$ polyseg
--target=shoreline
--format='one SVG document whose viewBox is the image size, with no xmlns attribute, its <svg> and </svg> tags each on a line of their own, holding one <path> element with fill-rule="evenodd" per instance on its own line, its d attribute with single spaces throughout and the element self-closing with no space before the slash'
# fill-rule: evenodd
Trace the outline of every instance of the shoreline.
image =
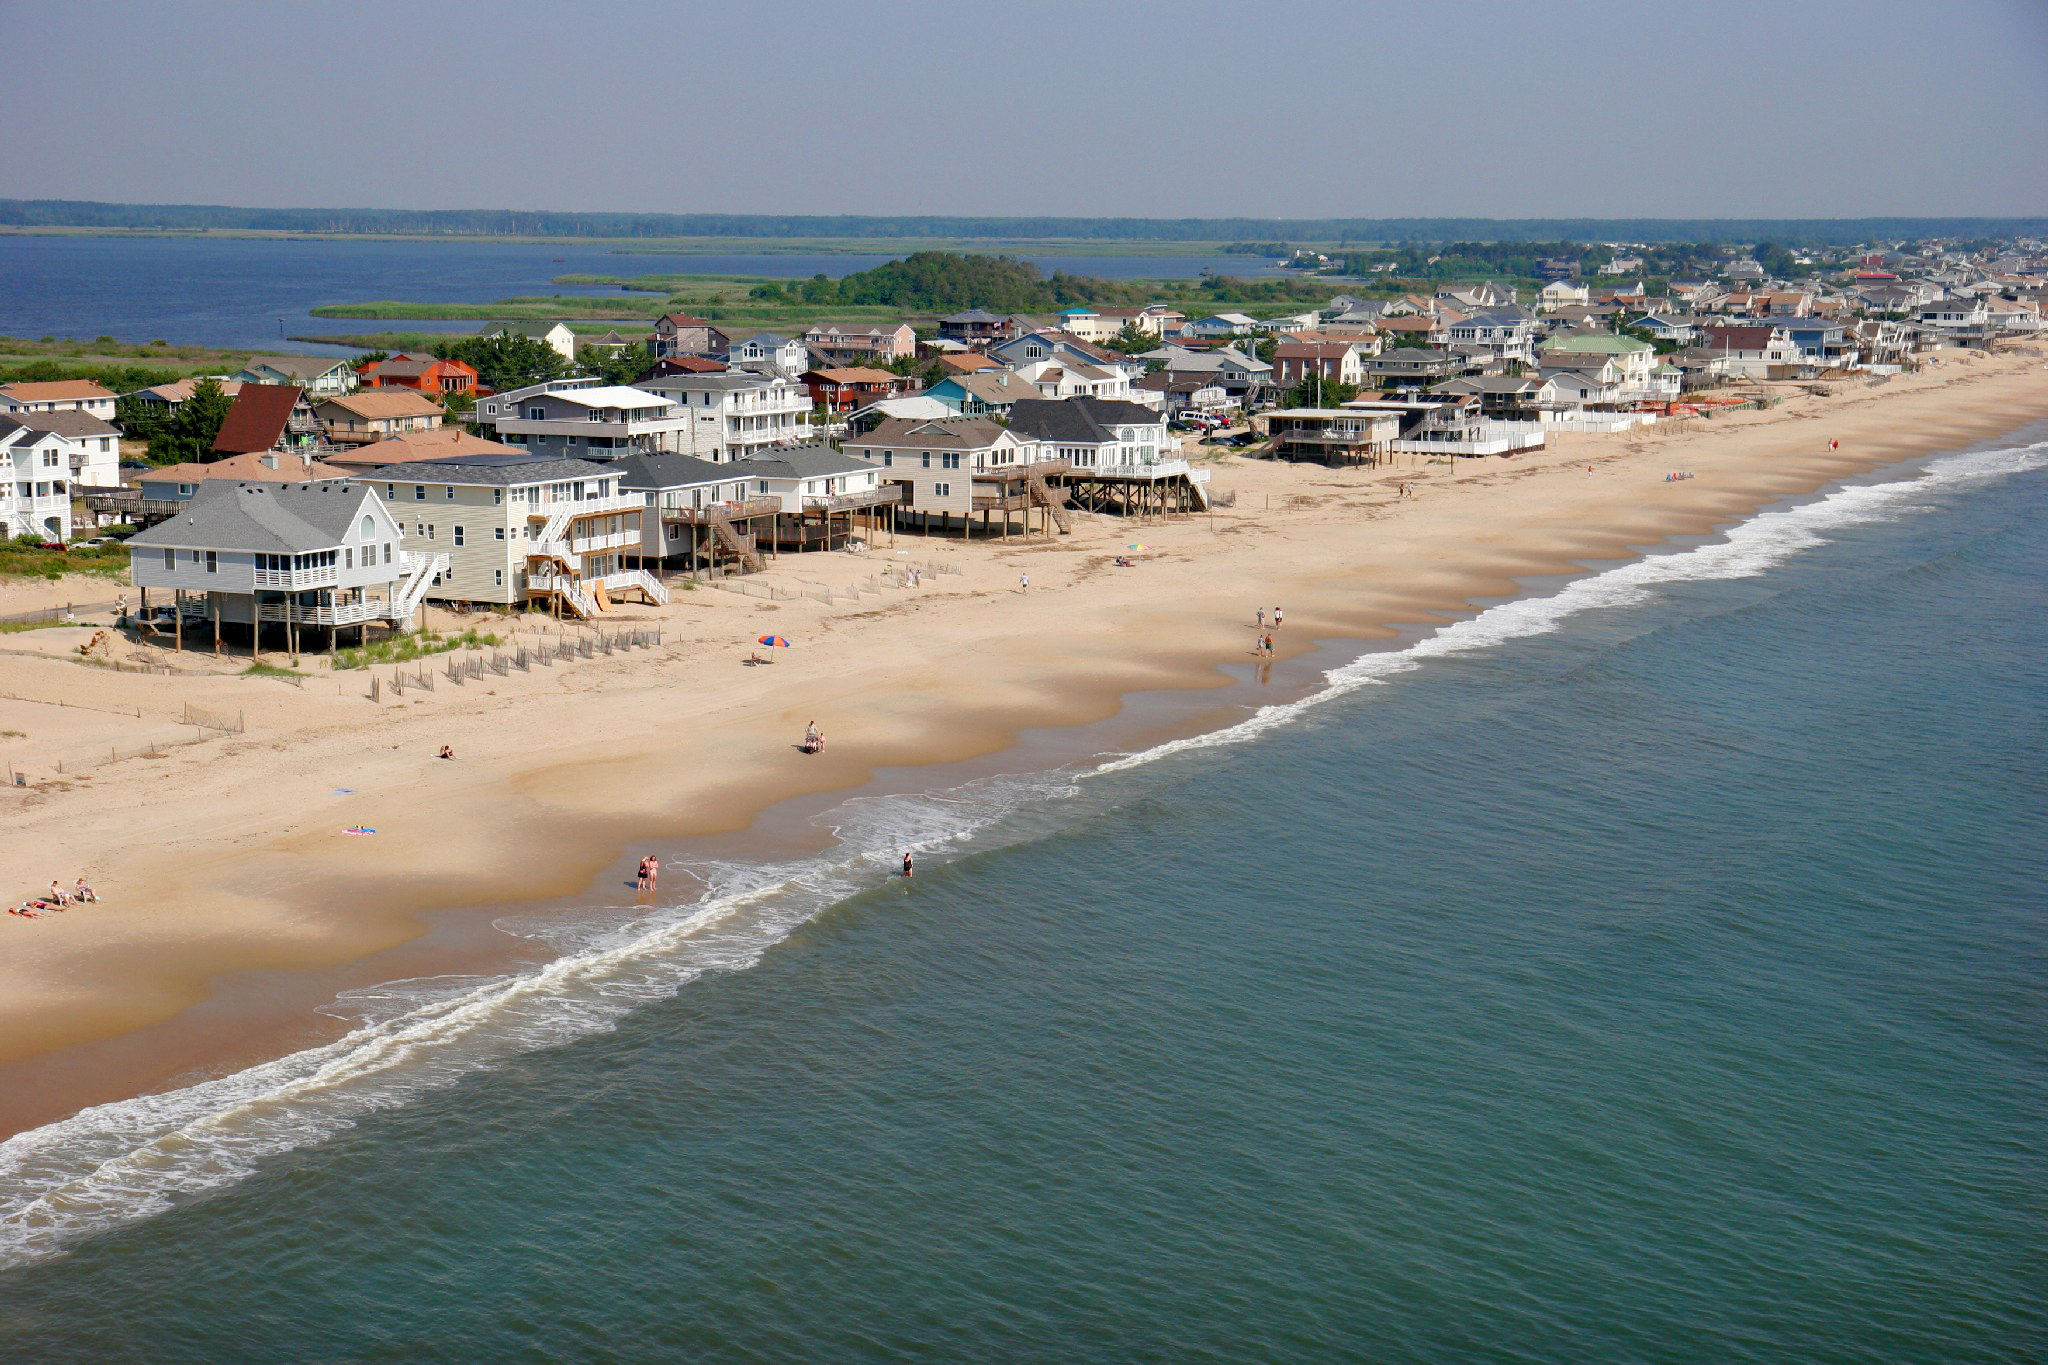
<svg viewBox="0 0 2048 1365">
<path fill-rule="evenodd" d="M 1037 747 L 1056 751 L 1175 710 L 1179 727 L 1254 695 L 1250 604 L 1281 601 L 1290 619 L 1272 699 L 1309 690 L 1330 650 L 1424 633 L 1528 592 L 1530 579 L 1574 580 L 1685 537 L 1708 537 L 1770 505 L 1917 457 L 1968 448 L 2048 416 L 2048 387 L 2035 354 L 1955 363 L 1898 389 L 1792 401 L 1749 419 L 1623 438 L 1578 438 L 1542 455 L 1458 471 L 1334 471 L 1315 466 L 1233 466 L 1241 504 L 1230 518 L 1146 527 L 1159 554 L 1130 576 L 1096 566 L 1132 528 L 1105 522 L 1063 543 L 940 549 L 970 562 L 957 591 L 866 612 L 830 612 L 698 592 L 713 640 L 766 609 L 820 642 L 825 665 L 736 671 L 694 654 L 627 660 L 603 680 L 568 672 L 499 705 L 396 716 L 400 758 L 366 763 L 369 800 L 345 802 L 348 817 L 389 829 L 369 870 L 354 853 L 370 842 L 332 838 L 341 805 L 276 826 L 275 803 L 235 799 L 235 781 L 265 764 L 253 737 L 216 763 L 170 764 L 161 784 L 194 808 L 211 795 L 219 826 L 182 849 L 103 860 L 96 877 L 109 903 L 32 924 L 9 922 L 15 954 L 0 976 L 0 1136 L 40 1125 L 78 1108 L 279 1055 L 315 1036 L 280 1024 L 305 1015 L 308 985 L 397 960 L 474 966 L 492 918 L 599 902 L 605 878 L 641 845 L 774 843 L 793 834 L 788 812 L 829 807 L 897 780 L 917 790 Z M 465 756 L 523 722 L 583 721 L 609 706 L 619 720 L 596 735 L 568 726 L 531 749 L 420 772 L 423 722 L 459 731 Z M 361 741 L 369 703 L 337 700 L 330 725 L 276 746 L 309 773 Z M 139 799 L 88 821 L 75 792 L 48 804 L 77 819 L 70 845 L 125 821 L 133 832 L 173 833 L 178 822 Z M 778 754 L 811 713 L 825 716 L 835 744 L 817 761 Z M 1973 388 L 1993 401 L 1916 432 L 1906 409 L 1917 399 L 1939 411 Z M 1243 505 L 1261 483 L 1267 497 L 1314 495 L 1317 507 L 1274 512 Z M 1204 594 L 1195 611 L 1148 590 L 1164 578 Z M 1049 589 L 1026 599 L 1005 590 L 1020 562 Z M 1823 418 L 1845 449 L 1823 454 L 1804 419 Z M 1657 470 L 1690 467 L 1700 478 L 1665 486 Z M 692 690 L 702 709 L 678 717 L 674 695 Z M 1422 484 L 1417 500 L 1393 501 L 1396 480 Z M 65 822 L 37 809 L 31 826 L 52 833 Z M 528 945 L 498 933 L 498 962 Z M 1153 694 L 1187 700 L 1152 709 Z"/>
</svg>

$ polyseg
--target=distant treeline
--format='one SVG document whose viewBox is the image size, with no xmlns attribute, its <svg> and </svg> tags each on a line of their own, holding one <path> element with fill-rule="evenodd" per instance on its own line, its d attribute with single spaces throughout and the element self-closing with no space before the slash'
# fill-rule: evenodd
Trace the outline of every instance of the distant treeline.
<svg viewBox="0 0 2048 1365">
<path fill-rule="evenodd" d="M 728 237 L 1041 239 L 1261 242 L 1277 239 L 1357 245 L 1483 241 L 1487 242 L 1594 241 L 1744 243 L 1767 239 L 1797 245 L 1832 245 L 1936 237 L 2002 237 L 2048 233 L 2048 218 L 1904 217 L 1849 219 L 1514 219 L 1436 218 L 1362 219 L 963 217 L 904 216 L 593 213 L 501 210 L 271 209 L 200 205 L 141 205 L 85 201 L 0 199 L 0 226 L 301 232 L 486 237 L 527 236 L 607 238 Z"/>
<path fill-rule="evenodd" d="M 1240 303 L 1322 300 L 1330 291 L 1328 285 L 1298 277 L 1250 281 L 1224 276 L 1207 276 L 1199 281 L 1113 281 L 1062 272 L 1044 276 L 1035 264 L 1013 257 L 926 251 L 836 280 L 821 274 L 804 281 L 768 282 L 752 287 L 749 298 L 758 303 L 823 307 L 852 305 L 882 306 L 910 313 L 945 312 L 976 306 L 999 312 L 1043 312 L 1070 306 L 1138 306 L 1157 301 L 1189 301 L 1205 306 L 1222 299 Z"/>
</svg>

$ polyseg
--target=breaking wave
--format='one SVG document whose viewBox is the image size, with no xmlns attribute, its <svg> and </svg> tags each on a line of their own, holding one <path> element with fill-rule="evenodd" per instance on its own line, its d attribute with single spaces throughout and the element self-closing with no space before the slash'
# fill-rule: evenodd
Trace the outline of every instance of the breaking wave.
<svg viewBox="0 0 2048 1365">
<path fill-rule="evenodd" d="M 400 981 L 342 995 L 327 1012 L 354 1022 L 347 1034 L 329 1043 L 192 1086 L 101 1105 L 0 1143 L 0 1267 L 53 1254 L 78 1237 L 152 1216 L 188 1198 L 243 1180 L 271 1156 L 324 1141 L 363 1118 L 516 1056 L 610 1029 L 627 1012 L 675 993 L 706 973 L 741 971 L 823 910 L 886 880 L 904 849 L 916 850 L 929 866 L 1071 827 L 1075 803 L 1097 789 L 1085 780 L 1244 743 L 1338 698 L 1390 681 L 1427 663 L 1554 631 L 1576 613 L 1644 602 L 1669 583 L 1754 576 L 1827 540 L 1832 530 L 1908 514 L 1934 492 L 2004 477 L 2048 463 L 2045 443 L 1942 457 L 1911 478 L 1839 489 L 1812 502 L 1756 515 L 1709 544 L 1649 557 L 1574 581 L 1553 595 L 1502 603 L 1398 650 L 1372 653 L 1328 671 L 1321 689 L 1296 701 L 1267 706 L 1228 728 L 1108 759 L 1089 771 L 998 777 L 941 792 L 850 799 L 829 815 L 836 841 L 825 854 L 780 865 L 700 865 L 707 890 L 690 903 L 629 915 L 623 908 L 577 920 L 528 916 L 500 921 L 506 932 L 545 939 L 560 955 L 543 965 L 505 976 Z"/>
</svg>

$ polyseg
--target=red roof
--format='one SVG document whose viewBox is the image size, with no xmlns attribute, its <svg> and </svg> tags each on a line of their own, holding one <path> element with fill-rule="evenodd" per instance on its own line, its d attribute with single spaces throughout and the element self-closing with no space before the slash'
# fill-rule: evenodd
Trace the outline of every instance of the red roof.
<svg viewBox="0 0 2048 1365">
<path fill-rule="evenodd" d="M 304 390 L 295 386 L 244 383 L 238 391 L 212 447 L 217 454 L 228 455 L 270 450 L 276 447 L 284 435 L 289 418 Z"/>
</svg>

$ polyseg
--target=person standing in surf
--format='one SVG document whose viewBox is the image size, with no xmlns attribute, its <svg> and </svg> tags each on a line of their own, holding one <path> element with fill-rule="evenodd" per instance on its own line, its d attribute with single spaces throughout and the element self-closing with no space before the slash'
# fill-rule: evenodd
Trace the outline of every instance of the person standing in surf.
<svg viewBox="0 0 2048 1365">
<path fill-rule="evenodd" d="M 902 857 L 902 877 L 909 878 L 914 877 L 914 854 L 910 851 L 905 851 Z"/>
</svg>

